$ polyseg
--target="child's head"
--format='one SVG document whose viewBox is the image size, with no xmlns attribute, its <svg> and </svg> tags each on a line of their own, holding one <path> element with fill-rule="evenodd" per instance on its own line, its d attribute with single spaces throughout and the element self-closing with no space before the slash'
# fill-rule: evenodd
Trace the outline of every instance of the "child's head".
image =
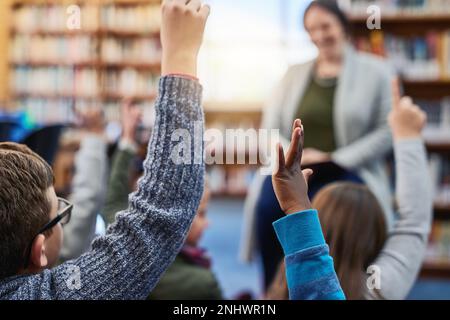
<svg viewBox="0 0 450 320">
<path fill-rule="evenodd" d="M 58 209 L 58 201 L 53 186 L 54 177 L 51 167 L 39 156 L 25 146 L 13 143 L 0 143 L 0 249 L 2 258 L 0 260 L 0 279 L 26 272 L 34 273 L 55 264 L 58 258 L 62 243 L 62 227 L 58 224 L 43 234 L 36 235 L 44 225 L 56 216 Z M 28 259 L 27 267 L 24 266 Z"/>
<path fill-rule="evenodd" d="M 207 218 L 207 209 L 210 197 L 210 193 L 207 182 L 205 182 L 205 186 L 203 195 L 198 209 L 193 221 L 186 240 L 186 244 L 192 246 L 197 246 L 205 230 L 209 226 L 209 222 Z"/>
<path fill-rule="evenodd" d="M 374 261 L 382 249 L 387 236 L 387 232 L 383 210 L 378 201 L 369 189 L 365 186 L 352 183 L 334 183 L 322 189 L 315 197 L 312 206 L 318 210 L 325 239 L 330 248 L 330 255 L 334 258 L 335 269 L 347 298 L 352 299 L 362 298 L 363 288 L 363 274 Z"/>
</svg>

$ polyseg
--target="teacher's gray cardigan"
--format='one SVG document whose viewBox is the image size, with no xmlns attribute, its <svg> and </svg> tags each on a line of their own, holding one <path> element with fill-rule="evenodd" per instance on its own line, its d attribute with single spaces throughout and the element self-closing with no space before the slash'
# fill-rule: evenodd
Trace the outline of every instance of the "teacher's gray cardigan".
<svg viewBox="0 0 450 320">
<path fill-rule="evenodd" d="M 337 149 L 332 155 L 333 161 L 345 168 L 350 169 L 358 173 L 379 200 L 386 213 L 388 225 L 392 225 L 392 202 L 387 173 L 385 169 L 385 156 L 392 148 L 391 133 L 387 123 L 387 116 L 390 110 L 392 97 L 391 84 L 393 74 L 387 63 L 371 54 L 357 52 L 349 45 L 345 50 L 345 55 L 343 69 L 339 78 L 334 100 L 333 112 L 335 137 Z M 290 67 L 283 79 L 266 105 L 263 117 L 262 128 L 271 129 L 279 129 L 281 142 L 285 148 L 289 143 L 292 125 L 296 112 L 310 79 L 316 60 Z M 256 242 L 255 225 L 255 208 L 265 176 L 257 173 L 249 191 L 244 208 L 244 224 L 240 255 L 242 260 L 251 261 Z M 304 134 L 308 134 L 307 127 Z"/>
</svg>

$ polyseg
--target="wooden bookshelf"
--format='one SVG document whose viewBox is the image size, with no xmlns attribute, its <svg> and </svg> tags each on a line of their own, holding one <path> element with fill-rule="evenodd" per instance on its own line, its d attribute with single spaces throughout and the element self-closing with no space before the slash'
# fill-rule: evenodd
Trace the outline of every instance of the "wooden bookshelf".
<svg viewBox="0 0 450 320">
<path fill-rule="evenodd" d="M 422 266 L 422 268 L 420 272 L 420 277 L 425 278 L 450 278 L 450 261 L 446 261 L 445 260 L 441 261 L 426 261 Z"/>
<path fill-rule="evenodd" d="M 386 35 L 389 34 L 399 38 L 410 39 L 418 37 L 426 37 L 431 32 L 445 32 L 450 31 L 450 14 L 445 12 L 441 14 L 422 14 L 382 15 L 381 20 L 381 30 L 369 30 L 366 25 L 367 16 L 354 16 L 350 15 L 351 29 L 352 35 L 355 39 L 362 38 L 369 39 L 369 43 L 373 45 L 372 49 L 378 45 L 384 45 L 379 39 L 386 41 Z M 405 94 L 417 100 L 434 101 L 442 101 L 446 97 L 450 96 L 450 79 L 441 76 L 436 79 L 410 80 L 404 78 L 402 82 Z M 450 260 L 428 262 L 424 263 L 420 275 L 424 277 L 450 278 Z M 428 152 L 441 154 L 445 162 L 450 153 L 450 142 L 426 142 Z M 450 220 L 450 205 L 434 204 L 434 220 L 438 221 L 443 220 Z M 370 41 L 377 41 L 381 43 L 374 43 Z"/>
<path fill-rule="evenodd" d="M 155 48 L 160 47 L 159 28 L 154 28 L 155 22 L 140 19 L 141 23 L 131 24 L 127 24 L 127 28 L 122 28 L 123 23 L 117 23 L 111 18 L 108 23 L 104 17 L 112 18 L 108 13 L 103 15 L 102 10 L 108 10 L 109 6 L 114 5 L 118 8 L 115 12 L 125 9 L 136 8 L 136 13 L 142 16 L 142 12 L 137 11 L 145 7 L 156 7 L 161 4 L 161 0 L 2 0 L 0 7 L 0 17 L 4 14 L 9 21 L 3 33 L 6 43 L 12 43 L 15 37 L 21 36 L 51 39 L 57 46 L 59 41 L 63 41 L 68 49 L 73 44 L 69 41 L 78 41 L 74 38 L 83 36 L 83 40 L 88 38 L 88 44 L 95 54 L 89 53 L 89 60 L 74 60 L 70 57 L 63 56 L 59 59 L 22 59 L 4 58 L 7 62 L 3 72 L 0 64 L 0 79 L 5 79 L 4 83 L 10 83 L 9 76 L 18 68 L 27 70 L 44 69 L 63 68 L 77 72 L 91 70 L 96 77 L 97 86 L 100 90 L 97 96 L 86 95 L 82 92 L 71 92 L 62 94 L 57 92 L 42 93 L 42 89 L 38 91 L 28 90 L 18 90 L 12 86 L 3 95 L 0 90 L 0 102 L 5 95 L 9 105 L 14 105 L 17 99 L 35 99 L 52 101 L 61 99 L 73 100 L 74 104 L 80 101 L 88 101 L 118 105 L 125 95 L 119 94 L 119 90 L 109 91 L 111 84 L 106 88 L 105 75 L 112 73 L 110 81 L 114 80 L 117 87 L 121 87 L 121 74 L 126 70 L 134 70 L 138 76 L 137 81 L 142 81 L 151 76 L 156 88 L 157 84 L 155 79 L 160 76 L 161 64 L 160 57 L 156 56 L 149 62 L 146 54 L 140 62 L 135 56 L 132 60 L 126 56 L 130 50 L 123 47 L 122 41 L 126 41 L 128 45 L 134 41 L 156 41 Z M 16 28 L 14 21 L 15 10 L 20 10 L 28 7 L 35 8 L 36 4 L 40 7 L 53 6 L 67 6 L 74 4 L 81 5 L 83 15 L 84 8 L 90 8 L 90 16 L 97 17 L 89 25 L 79 30 L 69 30 L 64 27 L 60 29 L 50 25 L 44 25 L 37 23 L 32 23 L 33 26 L 43 26 L 31 29 L 26 25 L 19 24 L 20 28 Z M 124 59 L 118 62 L 104 59 L 108 56 L 102 53 L 105 39 L 117 41 L 118 54 Z M 131 96 L 135 101 L 150 104 L 155 100 L 156 95 L 152 90 L 143 94 L 135 94 Z M 27 52 L 24 57 L 32 57 L 32 52 Z M 2 29 L 0 29 L 0 45 L 2 41 Z M 134 52 L 141 52 L 137 49 L 133 48 Z M 56 54 L 51 57 L 59 56 L 62 54 Z M 78 51 L 85 49 L 81 46 Z M 74 78 L 74 85 L 78 81 Z"/>
<path fill-rule="evenodd" d="M 450 96 L 450 79 L 442 79 L 440 80 L 415 80 L 404 80 L 403 83 L 404 89 L 406 94 L 413 97 L 417 99 L 436 100 L 440 100 L 446 97 Z"/>
<path fill-rule="evenodd" d="M 387 31 L 406 36 L 422 35 L 431 30 L 445 30 L 449 28 L 450 22 L 450 14 L 427 14 L 425 15 L 418 14 L 414 15 L 383 15 L 381 19 L 381 29 Z M 352 25 L 352 33 L 355 35 L 363 35 L 372 31 L 367 28 L 366 22 L 367 20 L 367 16 L 351 16 L 349 19 Z"/>
</svg>

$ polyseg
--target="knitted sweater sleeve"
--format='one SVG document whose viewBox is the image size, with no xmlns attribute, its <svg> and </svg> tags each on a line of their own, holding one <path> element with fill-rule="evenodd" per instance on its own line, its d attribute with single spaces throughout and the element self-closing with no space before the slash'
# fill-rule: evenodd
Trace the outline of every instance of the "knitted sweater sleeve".
<svg viewBox="0 0 450 320">
<path fill-rule="evenodd" d="M 159 94 L 156 104 L 156 121 L 153 135 L 149 143 L 144 175 L 138 183 L 138 190 L 129 196 L 129 208 L 117 214 L 116 221 L 108 229 L 106 235 L 93 240 L 92 250 L 75 260 L 69 261 L 56 268 L 35 275 L 23 277 L 15 277 L 0 284 L 0 298 L 14 299 L 145 299 L 159 280 L 162 274 L 175 258 L 180 249 L 196 211 L 203 191 L 204 168 L 203 155 L 203 113 L 201 107 L 201 87 L 198 82 L 174 76 L 161 77 L 159 88 Z"/>
</svg>

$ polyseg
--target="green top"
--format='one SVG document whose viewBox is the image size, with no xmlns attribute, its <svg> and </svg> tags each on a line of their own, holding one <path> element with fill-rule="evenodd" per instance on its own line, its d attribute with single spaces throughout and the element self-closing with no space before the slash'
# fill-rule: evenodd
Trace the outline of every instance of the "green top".
<svg viewBox="0 0 450 320">
<path fill-rule="evenodd" d="M 169 267 L 164 275 L 148 297 L 151 300 L 222 300 L 223 298 L 220 286 L 213 272 L 209 269 L 195 265 L 187 261 L 182 256 L 178 255 L 173 264 Z"/>
<path fill-rule="evenodd" d="M 306 132 L 304 143 L 304 148 L 314 148 L 324 152 L 333 152 L 336 148 L 334 133 L 333 114 L 334 96 L 336 88 L 337 82 L 336 78 L 328 79 L 317 79 L 313 76 L 297 109 L 296 117 L 301 119 Z"/>
</svg>

